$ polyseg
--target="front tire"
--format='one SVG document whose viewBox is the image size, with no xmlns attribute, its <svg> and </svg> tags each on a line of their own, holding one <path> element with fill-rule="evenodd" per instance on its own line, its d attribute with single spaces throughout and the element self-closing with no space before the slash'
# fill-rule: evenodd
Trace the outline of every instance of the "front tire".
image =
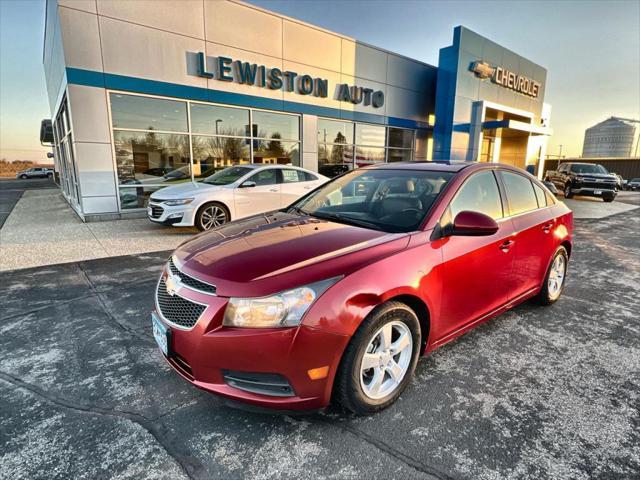
<svg viewBox="0 0 640 480">
<path fill-rule="evenodd" d="M 359 415 L 365 415 L 377 412 L 394 403 L 410 382 L 420 354 L 421 338 L 420 324 L 416 315 L 407 305 L 399 302 L 388 302 L 374 309 L 360 326 L 349 343 L 341 362 L 336 379 L 335 390 L 335 398 L 345 408 Z"/>
<path fill-rule="evenodd" d="M 226 223 L 230 220 L 230 214 L 227 208 L 222 204 L 218 202 L 210 202 L 201 206 L 196 213 L 195 222 L 195 226 L 201 231 L 205 231 L 222 225 Z"/>
<path fill-rule="evenodd" d="M 560 245 L 554 254 L 553 258 L 545 276 L 544 282 L 540 291 L 535 299 L 540 305 L 550 305 L 556 302 L 560 297 L 564 289 L 569 258 L 566 248 Z"/>
<path fill-rule="evenodd" d="M 570 183 L 565 186 L 564 193 L 564 197 L 567 199 L 571 199 L 573 196 L 573 194 Z"/>
</svg>

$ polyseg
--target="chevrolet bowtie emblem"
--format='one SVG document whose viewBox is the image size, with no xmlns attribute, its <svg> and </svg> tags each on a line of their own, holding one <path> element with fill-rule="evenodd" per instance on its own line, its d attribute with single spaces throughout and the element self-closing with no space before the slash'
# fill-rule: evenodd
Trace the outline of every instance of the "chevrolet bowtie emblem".
<svg viewBox="0 0 640 480">
<path fill-rule="evenodd" d="M 476 61 L 471 64 L 470 69 L 478 78 L 485 79 L 490 78 L 494 75 L 495 71 L 495 67 L 492 67 L 487 63 L 483 61 Z"/>
<path fill-rule="evenodd" d="M 178 288 L 177 282 L 176 281 L 171 274 L 168 274 L 165 280 L 165 284 L 167 293 L 171 296 L 175 295 Z"/>
</svg>

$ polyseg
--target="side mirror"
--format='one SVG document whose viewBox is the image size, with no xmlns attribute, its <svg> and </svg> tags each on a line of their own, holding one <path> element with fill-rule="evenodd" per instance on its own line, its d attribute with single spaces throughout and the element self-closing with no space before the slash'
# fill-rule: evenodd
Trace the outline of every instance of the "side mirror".
<svg viewBox="0 0 640 480">
<path fill-rule="evenodd" d="M 473 211 L 462 211 L 456 215 L 453 223 L 453 227 L 451 231 L 451 235 L 458 236 L 487 236 L 495 234 L 498 231 L 499 227 L 496 221 L 490 217 L 482 213 Z"/>
<path fill-rule="evenodd" d="M 547 188 L 553 195 L 557 195 L 558 193 L 557 189 L 553 183 L 549 181 L 544 181 L 543 183 Z"/>
<path fill-rule="evenodd" d="M 256 186 L 256 182 L 252 181 L 244 181 L 240 186 L 240 188 L 251 188 Z"/>
</svg>

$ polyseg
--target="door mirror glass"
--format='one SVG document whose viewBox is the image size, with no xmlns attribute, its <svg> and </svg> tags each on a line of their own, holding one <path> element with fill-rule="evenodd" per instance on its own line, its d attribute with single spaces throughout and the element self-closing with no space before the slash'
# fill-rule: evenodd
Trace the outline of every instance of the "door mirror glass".
<svg viewBox="0 0 640 480">
<path fill-rule="evenodd" d="M 487 236 L 495 234 L 498 231 L 499 227 L 496 221 L 487 215 L 479 212 L 471 211 L 462 211 L 456 215 L 453 224 L 453 228 L 451 234 L 455 236 Z"/>
<path fill-rule="evenodd" d="M 557 189 L 553 183 L 549 181 L 544 181 L 543 183 L 552 194 L 557 195 L 558 192 Z"/>
<path fill-rule="evenodd" d="M 240 188 L 249 188 L 254 187 L 256 186 L 256 182 L 248 180 L 248 181 L 243 182 L 240 186 Z"/>
</svg>

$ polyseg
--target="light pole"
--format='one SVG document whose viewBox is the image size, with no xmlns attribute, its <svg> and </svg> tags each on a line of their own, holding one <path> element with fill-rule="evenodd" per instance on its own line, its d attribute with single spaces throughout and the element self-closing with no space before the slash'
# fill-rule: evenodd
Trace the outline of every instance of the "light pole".
<svg viewBox="0 0 640 480">
<path fill-rule="evenodd" d="M 559 153 L 558 158 L 561 159 L 562 159 L 562 149 L 563 145 L 561 143 L 559 146 Z"/>
</svg>

